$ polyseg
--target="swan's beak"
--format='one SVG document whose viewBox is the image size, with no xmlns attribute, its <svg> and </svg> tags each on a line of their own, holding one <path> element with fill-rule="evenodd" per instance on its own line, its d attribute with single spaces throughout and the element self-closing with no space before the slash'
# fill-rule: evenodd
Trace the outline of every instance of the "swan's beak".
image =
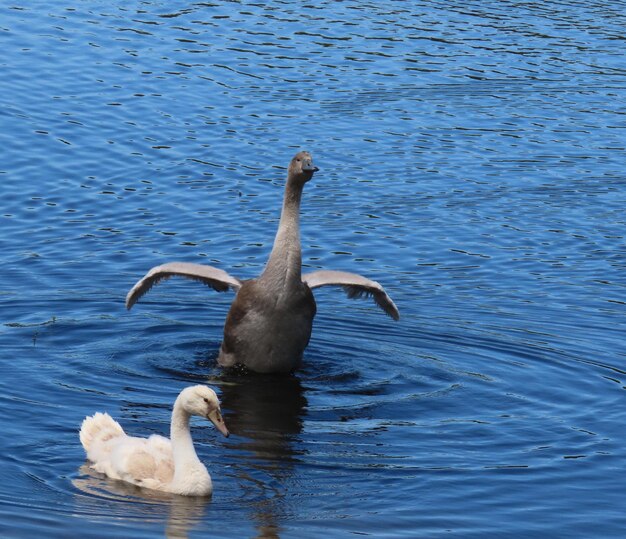
<svg viewBox="0 0 626 539">
<path fill-rule="evenodd" d="M 303 161 L 302 169 L 303 171 L 310 172 L 315 172 L 319 170 L 319 168 L 313 165 L 313 163 L 311 159 L 307 159 Z"/>
<path fill-rule="evenodd" d="M 229 437 L 229 432 L 226 426 L 220 411 L 218 408 L 207 415 L 207 419 L 212 422 L 217 429 L 226 437 Z"/>
</svg>

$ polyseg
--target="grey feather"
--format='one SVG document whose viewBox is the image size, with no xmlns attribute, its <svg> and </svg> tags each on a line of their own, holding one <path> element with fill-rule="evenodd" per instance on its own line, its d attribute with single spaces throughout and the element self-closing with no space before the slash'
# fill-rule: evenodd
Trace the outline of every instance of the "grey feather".
<svg viewBox="0 0 626 539">
<path fill-rule="evenodd" d="M 211 266 L 206 265 L 182 262 L 171 262 L 152 268 L 143 278 L 138 281 L 128 293 L 126 297 L 126 306 L 128 310 L 145 294 L 155 285 L 162 281 L 174 276 L 179 276 L 198 281 L 219 292 L 224 292 L 230 289 L 237 291 L 241 286 L 241 281 L 222 270 Z"/>
</svg>

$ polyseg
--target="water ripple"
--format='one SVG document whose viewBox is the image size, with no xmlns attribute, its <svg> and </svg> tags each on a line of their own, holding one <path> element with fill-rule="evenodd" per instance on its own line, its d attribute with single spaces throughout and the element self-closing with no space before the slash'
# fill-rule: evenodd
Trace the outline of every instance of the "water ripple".
<svg viewBox="0 0 626 539">
<path fill-rule="evenodd" d="M 445 2 L 434 0 L 422 4 L 335 2 L 314 4 L 198 2 L 183 7 L 153 3 L 13 4 L 2 9 L 0 35 L 4 48 L 0 97 L 2 205 L 0 242 L 6 279 L 1 290 L 4 375 L 0 381 L 0 409 L 3 413 L 0 468 L 10 489 L 0 487 L 0 522 L 9 536 L 149 537 L 194 535 L 288 537 L 375 535 L 576 535 L 621 537 L 624 521 L 619 469 L 623 460 L 624 332 L 624 120 L 623 9 L 592 0 L 573 3 Z M 357 271 L 380 281 L 397 303 L 403 318 L 394 324 L 367 301 L 348 300 L 338 291 L 319 290 L 316 323 L 303 370 L 290 377 L 259 377 L 221 371 L 216 364 L 224 318 L 232 298 L 176 279 L 158 287 L 128 314 L 123 294 L 148 267 L 173 259 L 210 263 L 244 279 L 257 275 L 267 259 L 278 221 L 286 162 L 301 147 L 312 150 L 321 170 L 306 188 L 301 212 L 304 267 Z M 108 410 L 134 434 L 167 433 L 171 403 L 182 386 L 203 381 L 218 390 L 232 437 L 218 441 L 209 425 L 194 423 L 195 446 L 215 477 L 214 499 L 200 502 L 146 492 L 101 477 L 86 466 L 76 432 L 85 414 Z"/>
</svg>

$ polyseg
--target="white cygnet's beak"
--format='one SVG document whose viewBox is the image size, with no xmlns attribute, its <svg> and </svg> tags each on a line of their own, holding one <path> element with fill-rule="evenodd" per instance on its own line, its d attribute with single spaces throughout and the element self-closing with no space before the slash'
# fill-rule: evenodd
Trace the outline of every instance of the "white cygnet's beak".
<svg viewBox="0 0 626 539">
<path fill-rule="evenodd" d="M 226 426 L 220 411 L 219 409 L 215 409 L 207 415 L 207 419 L 213 423 L 214 425 L 225 437 L 229 437 L 229 432 Z"/>
</svg>

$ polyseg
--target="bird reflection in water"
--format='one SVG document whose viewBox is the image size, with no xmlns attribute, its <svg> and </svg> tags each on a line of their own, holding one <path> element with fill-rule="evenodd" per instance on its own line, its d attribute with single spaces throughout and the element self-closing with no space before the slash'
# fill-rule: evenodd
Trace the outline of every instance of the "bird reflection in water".
<svg viewBox="0 0 626 539">
<path fill-rule="evenodd" d="M 307 401 L 300 380 L 294 375 L 269 375 L 223 371 L 207 381 L 220 387 L 220 400 L 226 423 L 232 436 L 224 445 L 224 454 L 219 458 L 224 463 L 228 462 L 232 471 L 222 481 L 238 480 L 246 496 L 243 500 L 251 510 L 250 520 L 256 525 L 258 539 L 276 539 L 280 537 L 281 521 L 288 510 L 285 496 L 299 453 L 298 442 L 307 408 Z M 167 510 L 165 536 L 169 538 L 186 538 L 192 530 L 206 521 L 211 498 L 176 495 L 142 488 L 120 481 L 113 480 L 91 469 L 87 463 L 79 469 L 80 476 L 72 482 L 81 493 L 76 498 L 77 510 L 82 514 L 102 515 L 102 503 L 136 502 L 123 504 L 123 519 L 136 518 L 144 521 L 163 522 Z M 115 508 L 109 508 L 108 514 L 117 512 Z"/>
<path fill-rule="evenodd" d="M 248 373 L 242 374 L 232 371 L 223 371 L 215 381 L 221 388 L 220 399 L 226 422 L 233 437 L 229 445 L 235 440 L 239 441 L 236 448 L 245 460 L 233 461 L 233 468 L 241 467 L 236 473 L 244 482 L 254 481 L 254 487 L 261 489 L 261 496 L 252 503 L 253 519 L 257 522 L 258 538 L 271 539 L 279 537 L 281 516 L 285 513 L 284 500 L 285 487 L 293 473 L 293 467 L 298 456 L 297 440 L 302 430 L 303 418 L 306 413 L 307 402 L 300 380 L 294 375 L 275 375 Z M 249 477 L 257 471 L 256 477 Z"/>
<path fill-rule="evenodd" d="M 204 520 L 206 508 L 210 501 L 211 497 L 183 496 L 154 490 L 146 489 L 122 481 L 111 479 L 93 470 L 88 464 L 84 464 L 79 470 L 80 476 L 72 481 L 73 485 L 84 495 L 76 497 L 76 503 L 82 513 L 98 516 L 103 514 L 102 505 L 108 501 L 115 503 L 132 501 L 137 502 L 132 504 L 124 503 L 124 519 L 137 518 L 144 521 L 162 522 L 167 507 L 167 519 L 165 531 L 165 537 L 169 539 L 182 539 L 187 538 L 190 531 Z"/>
</svg>

